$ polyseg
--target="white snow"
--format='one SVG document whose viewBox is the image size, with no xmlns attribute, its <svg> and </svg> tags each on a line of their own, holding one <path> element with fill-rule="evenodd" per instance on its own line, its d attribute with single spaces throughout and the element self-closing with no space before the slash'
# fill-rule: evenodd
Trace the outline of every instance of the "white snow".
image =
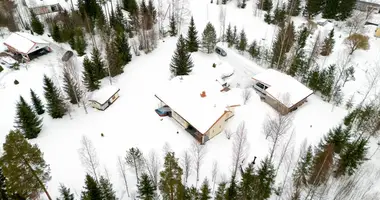
<svg viewBox="0 0 380 200">
<path fill-rule="evenodd" d="M 12 33 L 3 43 L 15 49 L 19 52 L 26 54 L 31 53 L 32 51 L 32 49 L 36 44 L 41 45 L 38 49 L 40 49 L 49 45 L 49 42 L 46 41 L 42 39 L 37 36 L 32 35 L 27 33 L 21 32 L 14 32 L 16 33 Z"/>
<path fill-rule="evenodd" d="M 201 133 L 204 134 L 225 112 L 228 105 L 224 102 L 225 98 L 221 90 L 223 89 L 220 83 L 216 80 L 204 77 L 192 75 L 180 76 L 174 78 L 166 84 L 161 85 L 159 90 L 157 91 L 156 96 L 162 101 L 170 107 L 183 118 Z M 200 97 L 203 90 L 207 96 L 204 97 Z"/>
<path fill-rule="evenodd" d="M 106 85 L 108 86 L 103 86 L 103 87 L 97 90 L 93 91 L 89 100 L 91 101 L 95 101 L 101 104 L 103 104 L 107 101 L 116 93 L 120 90 L 119 88 L 112 85 Z"/>
<path fill-rule="evenodd" d="M 273 69 L 269 69 L 253 77 L 256 80 L 264 83 L 270 87 L 265 91 L 276 99 L 289 108 L 300 101 L 309 96 L 314 92 L 308 88 L 289 75 L 279 72 Z"/>
</svg>

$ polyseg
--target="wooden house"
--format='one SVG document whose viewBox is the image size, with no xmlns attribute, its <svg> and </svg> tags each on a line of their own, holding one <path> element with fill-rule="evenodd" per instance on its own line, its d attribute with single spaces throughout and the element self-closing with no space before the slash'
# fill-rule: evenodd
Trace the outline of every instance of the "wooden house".
<svg viewBox="0 0 380 200">
<path fill-rule="evenodd" d="M 89 100 L 91 104 L 92 107 L 97 109 L 103 111 L 105 110 L 119 98 L 119 93 L 120 89 L 116 87 L 112 86 L 107 86 L 105 87 L 98 89 L 100 90 L 93 91 Z"/>
</svg>

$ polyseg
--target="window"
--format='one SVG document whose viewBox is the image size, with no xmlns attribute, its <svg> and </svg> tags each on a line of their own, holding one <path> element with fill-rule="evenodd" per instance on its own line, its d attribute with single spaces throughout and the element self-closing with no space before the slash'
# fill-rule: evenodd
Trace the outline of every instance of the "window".
<svg viewBox="0 0 380 200">
<path fill-rule="evenodd" d="M 267 88 L 264 84 L 260 83 L 258 83 L 255 85 L 264 90 Z"/>
</svg>

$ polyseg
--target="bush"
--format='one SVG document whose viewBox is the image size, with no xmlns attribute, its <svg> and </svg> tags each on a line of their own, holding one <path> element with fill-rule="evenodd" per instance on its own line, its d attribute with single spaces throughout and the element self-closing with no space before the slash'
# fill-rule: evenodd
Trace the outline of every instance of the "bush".
<svg viewBox="0 0 380 200">
<path fill-rule="evenodd" d="M 15 63 L 12 67 L 13 69 L 18 70 L 19 70 L 20 63 L 19 65 L 19 63 Z"/>
<path fill-rule="evenodd" d="M 14 82 L 15 85 L 18 85 L 19 83 L 18 79 L 17 81 L 16 79 Z"/>
<path fill-rule="evenodd" d="M 369 41 L 368 43 L 369 37 L 367 36 L 356 33 L 354 33 L 345 39 L 345 43 L 348 47 L 350 51 L 350 55 L 355 51 L 358 49 L 367 50 L 369 49 Z"/>
<path fill-rule="evenodd" d="M 214 68 L 216 68 L 216 64 L 214 62 L 212 66 Z"/>
<path fill-rule="evenodd" d="M 0 67 L 0 72 L 4 71 L 3 70 L 3 67 L 1 65 Z"/>
</svg>

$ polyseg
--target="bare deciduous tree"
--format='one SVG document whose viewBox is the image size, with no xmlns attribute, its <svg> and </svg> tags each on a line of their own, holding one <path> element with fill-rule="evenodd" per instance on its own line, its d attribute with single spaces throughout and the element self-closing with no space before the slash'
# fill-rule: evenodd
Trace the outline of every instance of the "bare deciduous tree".
<svg viewBox="0 0 380 200">
<path fill-rule="evenodd" d="M 263 132 L 268 140 L 268 138 L 270 139 L 272 143 L 272 147 L 270 149 L 270 160 L 272 160 L 277 146 L 283 136 L 291 129 L 292 125 L 292 119 L 293 119 L 292 115 L 288 114 L 289 115 L 281 115 L 280 113 L 276 113 L 275 117 L 268 115 L 264 123 L 263 128 Z"/>
<path fill-rule="evenodd" d="M 237 171 L 240 165 L 244 164 L 245 159 L 248 155 L 249 146 L 247 138 L 247 130 L 245 126 L 245 121 L 241 122 L 236 131 L 235 136 L 234 134 L 233 150 L 232 154 L 233 164 L 232 176 L 236 178 Z"/>
<path fill-rule="evenodd" d="M 221 5 L 220 8 L 219 13 L 220 29 L 220 33 L 219 37 L 221 37 L 221 41 L 224 42 L 225 40 L 225 35 L 224 37 L 225 30 L 226 14 L 226 10 L 225 6 Z"/>
<path fill-rule="evenodd" d="M 215 189 L 216 181 L 218 173 L 218 162 L 215 160 L 214 159 L 212 170 L 212 183 L 213 181 L 212 193 L 216 192 L 215 191 Z"/>
<path fill-rule="evenodd" d="M 233 134 L 233 133 L 230 129 L 226 128 L 224 131 L 224 133 L 227 139 L 230 139 Z"/>
<path fill-rule="evenodd" d="M 191 174 L 193 169 L 193 165 L 191 156 L 189 151 L 185 150 L 182 155 L 181 161 L 180 163 L 183 170 L 184 180 L 184 184 L 186 187 L 188 179 Z"/>
<path fill-rule="evenodd" d="M 167 141 L 164 145 L 162 151 L 163 149 L 163 152 L 164 156 L 168 155 L 166 154 L 173 151 L 171 148 L 169 143 Z"/>
<path fill-rule="evenodd" d="M 95 179 L 98 183 L 98 178 L 97 173 L 99 165 L 99 162 L 97 157 L 96 150 L 93 145 L 91 141 L 86 136 L 82 136 L 81 143 L 82 146 L 81 147 L 79 150 L 79 152 L 82 164 L 86 169 L 91 176 L 95 178 Z"/>
<path fill-rule="evenodd" d="M 346 26 L 349 27 L 349 35 L 353 34 L 354 33 L 362 33 L 363 31 L 364 26 L 366 19 L 366 15 L 363 14 L 365 13 L 359 12 L 354 12 L 352 16 L 346 20 Z"/>
<path fill-rule="evenodd" d="M 200 169 L 203 162 L 203 160 L 207 152 L 206 146 L 205 145 L 201 145 L 198 141 L 194 140 L 193 144 L 192 142 L 191 150 L 193 155 L 193 159 L 194 165 L 196 172 L 196 188 L 198 185 L 200 173 Z"/>
<path fill-rule="evenodd" d="M 119 155 L 118 159 L 118 163 L 117 163 L 120 176 L 122 177 L 126 190 L 128 197 L 130 197 L 129 188 L 128 189 L 128 184 L 126 176 L 125 161 L 124 163 L 122 159 Z"/>
<path fill-rule="evenodd" d="M 173 13 L 175 20 L 176 18 L 177 29 L 177 33 L 179 33 L 181 32 L 181 28 L 183 24 L 183 22 L 188 22 L 191 16 L 191 11 L 188 9 L 190 8 L 188 0 L 172 0 L 172 15 Z"/>
<path fill-rule="evenodd" d="M 242 96 L 244 105 L 248 104 L 247 103 L 250 99 L 252 97 L 252 93 L 250 89 L 248 88 L 244 89 L 242 92 Z"/>
<path fill-rule="evenodd" d="M 352 55 L 354 51 L 355 51 L 358 49 L 368 50 L 370 45 L 369 44 L 369 38 L 368 36 L 356 33 L 352 34 L 344 40 L 344 42 L 347 46 L 348 47 L 350 52 L 349 54 Z"/>
<path fill-rule="evenodd" d="M 159 179 L 159 171 L 161 164 L 159 157 L 157 154 L 157 152 L 152 150 L 149 154 L 147 158 L 145 158 L 145 165 L 151 179 L 155 187 L 157 188 Z"/>
</svg>

